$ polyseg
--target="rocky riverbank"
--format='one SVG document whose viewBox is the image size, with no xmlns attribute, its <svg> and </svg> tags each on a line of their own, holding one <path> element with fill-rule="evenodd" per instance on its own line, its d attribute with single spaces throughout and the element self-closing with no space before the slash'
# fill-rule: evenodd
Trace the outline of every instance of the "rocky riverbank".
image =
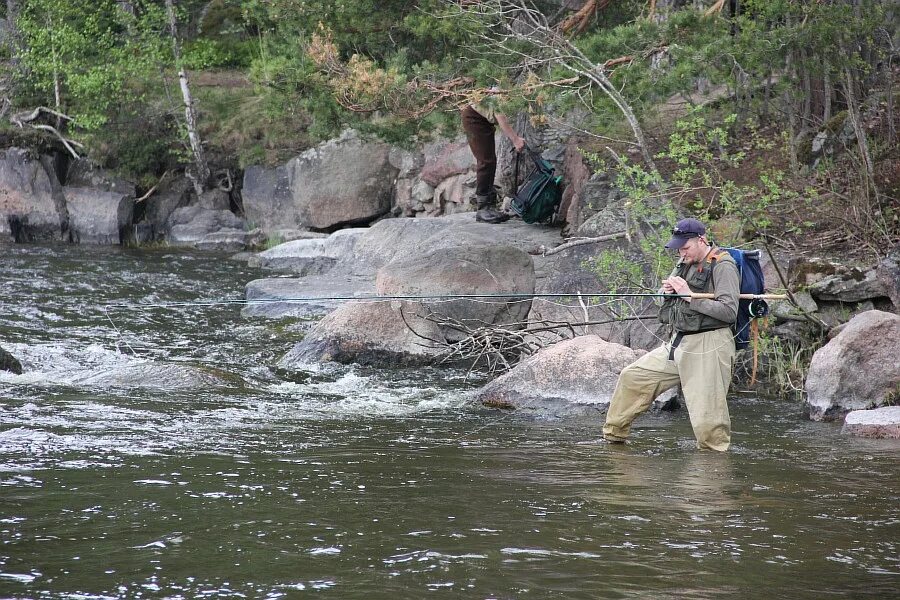
<svg viewBox="0 0 900 600">
<path fill-rule="evenodd" d="M 0 152 L 0 237 L 4 242 L 53 241 L 112 245 L 152 242 L 215 251 L 245 251 L 234 258 L 271 271 L 272 276 L 247 283 L 245 318 L 301 319 L 302 339 L 277 365 L 284 370 L 301 370 L 311 363 L 331 361 L 393 367 L 432 365 L 473 365 L 503 374 L 475 395 L 482 404 L 546 414 L 606 409 L 618 372 L 639 354 L 662 343 L 667 333 L 655 320 L 655 306 L 649 298 L 613 303 L 580 294 L 609 291 L 612 285 L 599 279 L 589 263 L 603 250 L 615 250 L 640 265 L 643 260 L 637 246 L 618 234 L 627 226 L 621 193 L 605 173 L 592 173 L 573 144 L 557 144 L 544 153 L 566 176 L 567 186 L 559 218 L 553 226 L 532 226 L 515 219 L 498 226 L 475 223 L 470 200 L 474 163 L 463 140 L 444 140 L 410 151 L 366 141 L 350 130 L 274 169 L 248 168 L 238 190 L 211 190 L 197 197 L 186 179 L 168 179 L 137 200 L 134 186 L 79 160 L 70 163 L 13 147 Z M 768 337 L 798 348 L 825 331 L 831 339 L 815 354 L 805 385 L 808 417 L 819 420 L 842 419 L 849 411 L 895 404 L 900 398 L 900 315 L 900 248 L 870 265 L 846 265 L 830 260 L 779 255 L 764 257 L 768 289 L 792 288 L 796 303 L 774 304 Z M 497 294 L 492 299 L 376 302 L 347 300 L 370 295 L 446 295 Z M 570 237 L 614 236 L 606 241 L 553 250 L 564 242 L 561 232 Z M 570 298 L 504 298 L 502 294 L 571 294 Z M 502 171 L 509 172 L 509 150 L 501 146 Z M 2 368 L 14 370 L 15 358 L 4 356 Z M 675 398 L 660 398 L 659 407 L 672 408 Z"/>
</svg>

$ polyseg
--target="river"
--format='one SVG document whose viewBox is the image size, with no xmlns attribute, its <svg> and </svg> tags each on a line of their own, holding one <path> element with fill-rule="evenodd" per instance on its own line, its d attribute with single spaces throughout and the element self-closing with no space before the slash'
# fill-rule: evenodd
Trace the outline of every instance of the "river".
<svg viewBox="0 0 900 600">
<path fill-rule="evenodd" d="M 179 251 L 14 245 L 4 247 L 0 267 L 0 344 L 23 362 L 25 374 L 0 373 L 0 597 L 25 598 L 401 598 L 748 598 L 899 597 L 900 586 L 900 442 L 841 437 L 839 425 L 805 421 L 795 403 L 735 393 L 731 400 L 735 445 L 724 455 L 696 451 L 686 413 L 650 415 L 638 422 L 633 442 L 623 447 L 598 443 L 602 415 L 568 420 L 536 420 L 479 408 L 467 396 L 478 385 L 461 372 L 430 369 L 391 371 L 325 366 L 297 374 L 271 368 L 298 335 L 292 327 L 240 317 L 239 306 L 107 307 L 111 303 L 156 303 L 243 297 L 243 284 L 264 275 L 224 256 Z"/>
</svg>

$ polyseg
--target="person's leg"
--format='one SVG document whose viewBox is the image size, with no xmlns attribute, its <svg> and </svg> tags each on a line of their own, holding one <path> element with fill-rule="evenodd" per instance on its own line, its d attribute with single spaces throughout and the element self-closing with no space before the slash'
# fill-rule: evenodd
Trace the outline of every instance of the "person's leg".
<svg viewBox="0 0 900 600">
<path fill-rule="evenodd" d="M 735 350 L 731 329 L 725 328 L 718 330 L 684 337 L 680 347 L 676 350 L 675 359 L 681 375 L 682 389 L 693 429 L 699 448 L 726 451 L 730 445 L 731 425 L 727 401 L 727 394 L 731 381 Z"/>
<path fill-rule="evenodd" d="M 631 425 L 635 418 L 647 410 L 658 395 L 678 384 L 679 378 L 678 371 L 674 361 L 668 361 L 668 345 L 664 345 L 644 355 L 623 369 L 619 377 L 607 414 L 603 432 L 605 439 L 612 441 L 625 441 L 629 434 Z"/>
<path fill-rule="evenodd" d="M 497 210 L 497 196 L 494 185 L 497 163 L 495 147 L 495 126 L 473 109 L 468 106 L 462 110 L 462 118 L 463 128 L 466 133 L 469 147 L 476 161 L 476 205 L 478 210 L 476 214 L 476 220 L 491 223 L 498 223 L 506 220 L 510 217 Z"/>
</svg>

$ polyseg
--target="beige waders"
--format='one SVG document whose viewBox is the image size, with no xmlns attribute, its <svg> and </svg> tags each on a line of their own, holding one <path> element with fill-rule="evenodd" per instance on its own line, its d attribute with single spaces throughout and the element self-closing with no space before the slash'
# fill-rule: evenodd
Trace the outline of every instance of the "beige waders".
<svg viewBox="0 0 900 600">
<path fill-rule="evenodd" d="M 655 398 L 664 391 L 681 383 L 691 422 L 699 448 L 726 451 L 730 444 L 730 419 L 726 398 L 732 376 L 735 348 L 731 330 L 727 327 L 712 331 L 685 335 L 673 354 L 674 360 L 669 360 L 671 342 L 644 355 L 621 372 L 607 415 L 603 431 L 605 438 L 611 441 L 624 441 L 628 437 L 633 420 L 648 409 Z"/>
</svg>

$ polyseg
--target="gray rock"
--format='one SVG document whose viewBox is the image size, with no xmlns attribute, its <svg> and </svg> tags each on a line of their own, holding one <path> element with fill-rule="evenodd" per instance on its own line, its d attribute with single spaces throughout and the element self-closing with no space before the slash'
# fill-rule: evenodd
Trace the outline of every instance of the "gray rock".
<svg viewBox="0 0 900 600">
<path fill-rule="evenodd" d="M 67 204 L 71 240 L 83 244 L 116 245 L 121 244 L 132 220 L 134 205 L 134 197 L 121 192 L 103 191 L 95 188 L 65 187 L 63 189 Z"/>
<path fill-rule="evenodd" d="M 262 252 L 249 260 L 248 266 L 291 272 L 301 276 L 322 274 L 330 270 L 337 261 L 333 258 L 324 255 L 325 239 L 302 239 L 284 243 Z"/>
<path fill-rule="evenodd" d="M 625 231 L 626 227 L 626 221 L 624 210 L 617 206 L 613 206 L 605 208 L 586 220 L 578 229 L 577 235 L 584 237 L 597 237 Z"/>
<path fill-rule="evenodd" d="M 815 420 L 830 420 L 842 417 L 847 411 L 881 406 L 896 396 L 900 387 L 900 370 L 897 366 L 897 358 L 900 354 L 900 315 L 875 310 L 863 313 L 853 318 L 834 339 L 818 350 L 813 356 L 805 384 L 809 417 Z"/>
<path fill-rule="evenodd" d="M 61 187 L 50 162 L 34 158 L 25 150 L 17 148 L 0 149 L 0 221 L 6 222 L 9 232 L 19 241 L 42 240 L 59 240 L 68 227 L 68 217 L 65 200 Z"/>
<path fill-rule="evenodd" d="M 177 208 L 172 214 L 169 220 L 169 231 L 167 239 L 170 244 L 192 246 L 203 240 L 206 235 L 223 230 L 231 231 L 244 229 L 244 221 L 229 211 L 225 210 L 213 210 L 205 209 L 197 205 Z"/>
<path fill-rule="evenodd" d="M 376 292 L 380 295 L 399 295 L 406 296 L 479 293 L 488 294 L 508 292 L 516 294 L 530 294 L 534 292 L 535 280 L 531 256 L 512 246 L 478 245 L 435 250 L 419 256 L 396 260 L 379 269 L 376 279 Z M 464 300 L 422 302 L 418 313 L 448 320 L 472 329 L 489 325 L 510 325 L 524 322 L 531 306 L 531 299 L 519 300 L 500 298 L 494 300 Z M 461 339 L 465 335 L 449 326 L 442 329 L 444 338 L 453 341 Z"/>
<path fill-rule="evenodd" d="M 424 181 L 419 180 L 412 186 L 411 193 L 411 199 L 415 202 L 427 203 L 432 201 L 435 196 L 435 188 Z"/>
<path fill-rule="evenodd" d="M 900 245 L 896 245 L 879 264 L 876 271 L 876 275 L 887 296 L 890 298 L 896 312 L 900 313 Z"/>
<path fill-rule="evenodd" d="M 330 234 L 298 229 L 278 229 L 268 232 L 268 240 L 278 240 L 279 243 L 283 243 L 301 239 L 322 239 L 327 238 Z"/>
<path fill-rule="evenodd" d="M 356 363 L 377 366 L 417 366 L 430 364 L 443 354 L 444 349 L 443 340 L 436 323 L 416 317 L 417 307 L 401 302 L 351 302 L 341 306 L 321 320 L 279 363 L 279 367 L 292 370 L 301 369 L 310 364 L 320 362 Z"/>
<path fill-rule="evenodd" d="M 607 409 L 621 370 L 644 353 L 614 343 L 610 343 L 595 335 L 587 335 L 560 342 L 542 350 L 485 386 L 476 393 L 476 400 L 488 406 L 555 415 L 588 410 L 603 411 Z M 655 401 L 659 404 L 668 402 L 677 392 L 673 389 L 663 394 Z"/>
<path fill-rule="evenodd" d="M 474 214 L 466 213 L 433 219 L 389 219 L 378 222 L 359 236 L 354 251 L 355 268 L 369 273 L 396 259 L 400 260 L 420 255 L 424 252 L 470 245 L 510 245 L 529 253 L 536 252 L 540 246 L 551 247 L 559 242 L 559 230 L 548 227 L 528 225 L 518 220 L 512 220 L 500 225 L 492 225 L 474 222 Z"/>
<path fill-rule="evenodd" d="M 389 152 L 388 157 L 390 164 L 398 170 L 398 177 L 403 178 L 407 178 L 422 167 L 424 163 L 424 157 L 421 153 L 413 152 L 397 147 L 392 147 Z"/>
<path fill-rule="evenodd" d="M 846 415 L 841 433 L 860 437 L 875 438 L 889 438 L 896 439 L 900 438 L 900 406 L 887 406 L 875 409 L 851 411 Z"/>
<path fill-rule="evenodd" d="M 770 302 L 770 314 L 775 318 L 779 320 L 792 320 L 805 319 L 802 312 L 790 302 L 786 300 L 775 300 Z M 818 312 L 819 308 L 815 301 L 809 293 L 805 291 L 798 291 L 793 294 L 798 306 L 808 313 L 814 313 Z"/>
<path fill-rule="evenodd" d="M 204 192 L 197 198 L 197 204 L 205 209 L 214 210 L 230 210 L 230 197 L 228 193 L 222 190 L 216 189 L 212 189 Z"/>
<path fill-rule="evenodd" d="M 303 278 L 280 278 L 260 279 L 249 282 L 245 288 L 245 297 L 248 303 L 242 310 L 242 316 L 278 319 L 286 317 L 308 319 L 319 318 L 341 306 L 346 300 L 317 300 L 323 297 L 336 297 L 349 298 L 375 295 L 373 278 L 362 278 L 357 276 L 328 274 L 323 276 L 311 276 Z M 304 301 L 289 301 L 298 298 Z"/>
<path fill-rule="evenodd" d="M 193 244 L 197 249 L 206 251 L 229 252 L 236 252 L 257 246 L 263 241 L 263 236 L 259 230 L 247 231 L 236 229 L 225 229 L 218 231 L 206 234 L 203 238 Z"/>
<path fill-rule="evenodd" d="M 17 359 L 7 351 L 0 346 L 0 371 L 7 371 L 16 374 L 22 374 L 22 366 L 18 359 Z"/>
<path fill-rule="evenodd" d="M 827 277 L 809 287 L 809 293 L 815 298 L 819 300 L 847 302 L 855 302 L 887 296 L 887 292 L 883 287 L 881 281 L 877 278 L 875 269 L 864 270 L 852 268 L 844 273 Z"/>
<path fill-rule="evenodd" d="M 245 172 L 242 194 L 244 211 L 247 219 L 267 232 L 277 229 L 292 228 L 332 229 L 352 224 L 369 222 L 388 213 L 391 209 L 392 187 L 398 171 L 388 160 L 390 147 L 382 143 L 364 142 L 351 129 L 339 137 L 307 151 L 276 169 L 250 167 Z"/>
</svg>

